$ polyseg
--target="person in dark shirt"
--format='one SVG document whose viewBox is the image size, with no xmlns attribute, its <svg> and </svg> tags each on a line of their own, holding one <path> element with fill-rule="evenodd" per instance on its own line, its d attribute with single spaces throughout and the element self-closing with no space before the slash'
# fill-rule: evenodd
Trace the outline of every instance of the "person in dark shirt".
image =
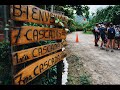
<svg viewBox="0 0 120 90">
<path fill-rule="evenodd" d="M 106 47 L 106 51 L 110 51 L 108 49 L 109 46 L 111 46 L 111 52 L 115 52 L 113 50 L 114 46 L 115 36 L 115 29 L 113 28 L 113 24 L 111 22 L 108 29 L 107 28 L 108 41 Z"/>
<path fill-rule="evenodd" d="M 100 28 L 99 29 L 101 39 L 102 39 L 100 48 L 103 49 L 104 48 L 103 45 L 105 45 L 105 38 L 106 40 L 105 32 L 105 28 L 104 24 L 101 24 Z"/>
</svg>

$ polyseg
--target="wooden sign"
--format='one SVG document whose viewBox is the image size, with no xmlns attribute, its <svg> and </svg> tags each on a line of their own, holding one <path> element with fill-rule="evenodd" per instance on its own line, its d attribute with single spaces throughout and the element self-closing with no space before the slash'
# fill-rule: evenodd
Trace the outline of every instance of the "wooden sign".
<svg viewBox="0 0 120 90">
<path fill-rule="evenodd" d="M 23 69 L 24 70 L 19 71 L 14 77 L 14 83 L 17 85 L 24 85 L 31 81 L 44 72 L 48 69 L 56 64 L 63 59 L 66 55 L 67 54 L 63 51 L 56 53 L 51 55 L 39 60 Z"/>
<path fill-rule="evenodd" d="M 65 16 L 49 12 L 49 11 L 41 9 L 35 6 L 31 5 L 10 5 L 10 10 L 11 8 L 10 12 L 11 10 L 11 19 L 18 21 L 29 22 L 31 22 L 39 24 L 46 24 L 50 25 L 51 23 L 51 17 L 53 17 L 53 16 L 58 18 L 59 19 L 60 19 L 67 22 L 68 20 L 69 19 Z"/>
<path fill-rule="evenodd" d="M 41 27 L 27 26 L 23 26 L 19 28 L 13 28 L 13 30 L 11 30 L 11 45 L 19 45 L 31 43 L 35 42 L 39 42 L 41 40 L 55 40 L 66 39 L 66 36 L 67 32 L 65 30 L 57 28 L 45 28 Z"/>
<path fill-rule="evenodd" d="M 45 55 L 49 54 L 58 50 L 63 49 L 61 48 L 67 44 L 67 42 L 65 41 L 63 42 L 57 43 L 45 45 L 32 48 L 23 50 L 16 52 L 12 53 L 13 66 L 14 65 L 15 65 L 23 63 L 34 59 Z"/>
</svg>

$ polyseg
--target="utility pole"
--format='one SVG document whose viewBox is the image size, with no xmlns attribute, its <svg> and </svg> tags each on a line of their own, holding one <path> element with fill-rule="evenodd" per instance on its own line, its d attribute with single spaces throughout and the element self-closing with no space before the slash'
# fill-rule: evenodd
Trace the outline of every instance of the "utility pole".
<svg viewBox="0 0 120 90">
<path fill-rule="evenodd" d="M 6 5 L 3 6 L 4 18 L 4 23 L 5 21 L 4 25 L 5 35 L 5 41 L 8 41 L 8 29 L 9 31 L 8 26 L 9 26 L 7 22 L 7 10 Z"/>
<path fill-rule="evenodd" d="M 51 12 L 53 12 L 54 5 L 51 5 Z"/>
<path fill-rule="evenodd" d="M 50 10 L 53 14 L 53 7 L 55 6 L 51 5 L 51 10 Z M 54 25 L 50 25 L 50 28 L 54 27 L 52 26 Z"/>
<path fill-rule="evenodd" d="M 46 4 L 45 6 L 45 11 L 46 9 Z"/>
</svg>

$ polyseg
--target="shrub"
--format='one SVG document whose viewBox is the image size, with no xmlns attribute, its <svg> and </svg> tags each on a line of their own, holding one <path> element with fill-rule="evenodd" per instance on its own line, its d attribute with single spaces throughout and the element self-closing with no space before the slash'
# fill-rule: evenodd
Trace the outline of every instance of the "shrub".
<svg viewBox="0 0 120 90">
<path fill-rule="evenodd" d="M 76 28 L 72 26 L 69 28 L 70 32 L 72 32 L 76 31 Z"/>
<path fill-rule="evenodd" d="M 11 77 L 12 79 L 11 74 L 11 59 L 10 61 L 9 56 L 10 50 L 9 43 L 4 41 L 2 42 L 0 42 L 0 74 L 1 72 L 0 76 L 0 80 L 2 83 L 0 84 L 5 85 L 11 84 L 11 79 L 12 81 Z"/>
<path fill-rule="evenodd" d="M 83 85 L 90 85 L 91 82 L 89 77 L 91 77 L 85 74 L 84 74 L 80 76 L 80 83 Z"/>
</svg>

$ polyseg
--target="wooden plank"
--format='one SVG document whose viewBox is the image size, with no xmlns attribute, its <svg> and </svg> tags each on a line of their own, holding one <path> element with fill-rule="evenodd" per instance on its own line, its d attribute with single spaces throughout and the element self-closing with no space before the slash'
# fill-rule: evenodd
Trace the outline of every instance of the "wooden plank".
<svg viewBox="0 0 120 90">
<path fill-rule="evenodd" d="M 66 39 L 66 36 L 67 32 L 65 30 L 57 28 L 45 28 L 41 27 L 27 26 L 23 26 L 19 28 L 13 28 L 13 30 L 11 30 L 11 39 L 12 37 L 11 42 L 11 44 L 14 45 L 18 45 L 27 44 L 35 42 L 39 42 L 41 40 L 55 40 Z"/>
<path fill-rule="evenodd" d="M 59 18 L 57 19 L 62 19 L 64 21 L 68 22 L 68 18 L 65 16 L 53 13 L 46 10 L 44 10 L 32 5 L 10 5 L 10 9 L 11 13 L 10 12 L 11 18 L 12 19 L 18 21 L 31 22 L 39 24 L 49 24 L 47 25 L 53 24 L 51 21 L 51 17 L 53 16 Z"/>
<path fill-rule="evenodd" d="M 14 77 L 14 83 L 17 85 L 24 85 L 28 83 L 44 72 L 48 69 L 50 68 L 59 62 L 66 56 L 66 52 L 64 51 L 62 51 L 51 55 L 39 60 L 23 69 L 17 73 Z"/>
<path fill-rule="evenodd" d="M 29 61 L 39 57 L 44 56 L 51 53 L 56 51 L 62 49 L 62 46 L 63 48 L 66 44 L 66 41 L 58 43 L 57 43 L 45 45 L 32 48 L 24 50 L 23 50 L 16 52 L 12 53 L 13 65 L 16 65 Z"/>
</svg>

